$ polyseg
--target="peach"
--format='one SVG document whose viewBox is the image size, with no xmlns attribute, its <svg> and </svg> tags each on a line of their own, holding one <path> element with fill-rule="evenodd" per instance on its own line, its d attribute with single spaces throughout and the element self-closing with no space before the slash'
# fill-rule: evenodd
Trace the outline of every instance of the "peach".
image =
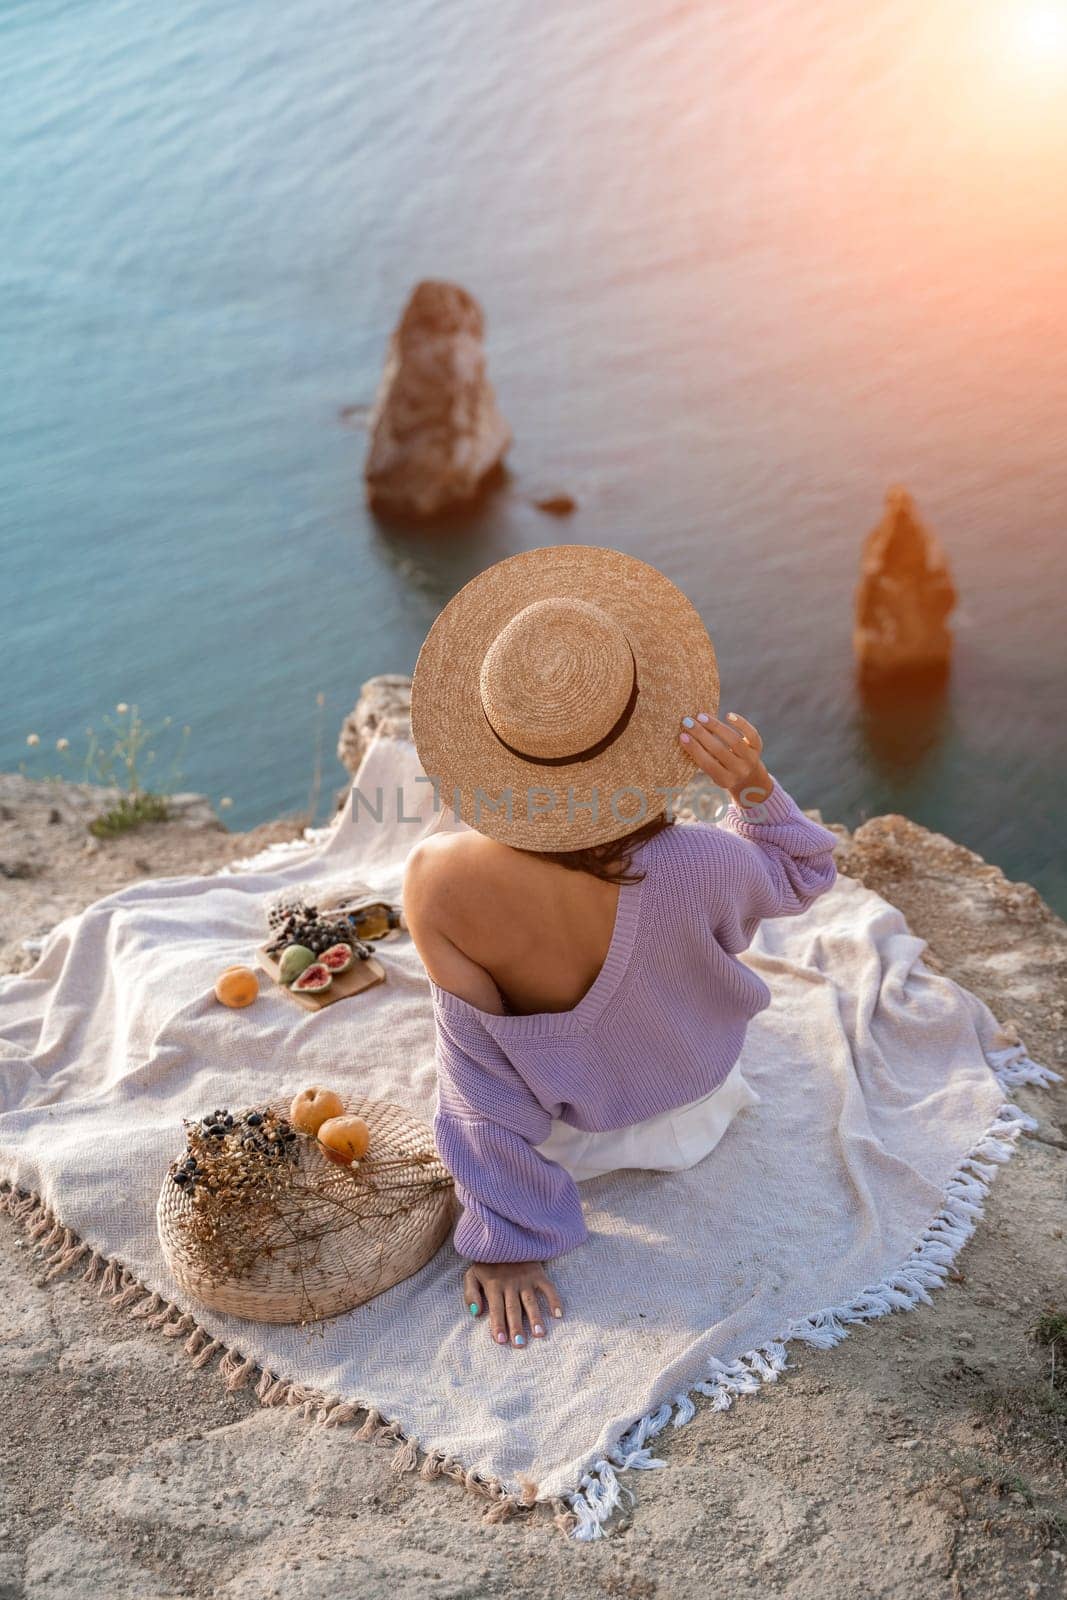
<svg viewBox="0 0 1067 1600">
<path fill-rule="evenodd" d="M 313 1136 L 318 1133 L 323 1123 L 330 1119 L 343 1118 L 345 1107 L 339 1096 L 332 1091 L 315 1086 L 302 1090 L 292 1101 L 289 1111 L 289 1120 L 292 1126 L 300 1132 Z"/>
<path fill-rule="evenodd" d="M 214 988 L 215 998 L 224 1005 L 234 1008 L 242 1008 L 250 1004 L 259 996 L 259 983 L 257 975 L 252 969 L 242 966 L 227 968 L 218 978 Z"/>
<path fill-rule="evenodd" d="M 318 1138 L 324 1154 L 331 1160 L 339 1164 L 348 1165 L 364 1156 L 369 1145 L 370 1132 L 366 1123 L 359 1117 L 349 1115 L 330 1118 L 319 1127 Z"/>
</svg>

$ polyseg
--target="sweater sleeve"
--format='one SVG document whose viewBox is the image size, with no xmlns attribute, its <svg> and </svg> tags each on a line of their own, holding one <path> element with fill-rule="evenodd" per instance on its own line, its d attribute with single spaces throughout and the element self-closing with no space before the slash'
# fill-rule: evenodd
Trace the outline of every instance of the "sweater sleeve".
<svg viewBox="0 0 1067 1600">
<path fill-rule="evenodd" d="M 711 887 L 717 938 L 732 955 L 748 946 L 763 918 L 799 914 L 832 887 L 838 875 L 832 853 L 838 841 L 830 830 L 808 818 L 776 780 L 770 797 L 750 807 L 731 803 L 718 825 L 721 859 L 713 863 L 715 879 Z"/>
<path fill-rule="evenodd" d="M 438 1094 L 433 1130 L 440 1157 L 453 1176 L 462 1210 L 453 1238 L 456 1251 L 469 1260 L 495 1263 L 545 1260 L 576 1247 L 589 1238 L 575 1181 L 564 1168 L 542 1156 L 533 1146 L 548 1137 L 552 1120 L 489 1033 L 475 1019 L 459 1018 L 436 1010 Z"/>
</svg>

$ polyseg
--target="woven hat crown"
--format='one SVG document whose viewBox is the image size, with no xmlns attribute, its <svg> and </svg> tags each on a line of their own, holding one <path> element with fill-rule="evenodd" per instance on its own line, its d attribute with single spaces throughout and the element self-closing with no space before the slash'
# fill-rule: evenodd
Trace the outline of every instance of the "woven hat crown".
<svg viewBox="0 0 1067 1600">
<path fill-rule="evenodd" d="M 594 602 L 575 597 L 549 597 L 528 604 L 510 619 L 491 642 L 481 664 L 479 684 L 483 712 L 496 737 L 511 750 L 535 760 L 564 760 L 597 745 L 619 722 L 636 692 L 636 670 L 633 652 L 623 626 Z"/>
<path fill-rule="evenodd" d="M 426 776 L 435 785 L 435 811 L 443 803 L 464 824 L 516 848 L 537 851 L 575 850 L 612 842 L 660 814 L 692 778 L 693 760 L 677 737 L 677 719 L 687 707 L 718 708 L 719 679 L 713 643 L 693 603 L 659 569 L 623 552 L 599 546 L 564 544 L 521 551 L 474 575 L 438 613 L 419 652 L 412 683 L 412 735 Z"/>
</svg>

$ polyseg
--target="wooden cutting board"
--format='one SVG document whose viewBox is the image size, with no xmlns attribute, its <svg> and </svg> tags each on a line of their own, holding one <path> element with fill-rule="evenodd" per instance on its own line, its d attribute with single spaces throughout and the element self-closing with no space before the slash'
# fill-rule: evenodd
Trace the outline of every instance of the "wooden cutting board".
<svg viewBox="0 0 1067 1600">
<path fill-rule="evenodd" d="M 279 982 L 280 964 L 264 944 L 257 948 L 258 962 L 274 981 L 280 991 L 306 1010 L 317 1011 L 337 1001 L 355 996 L 386 979 L 386 970 L 374 956 L 362 960 L 356 957 L 346 972 L 334 976 L 331 986 L 321 994 L 296 992 Z"/>
</svg>

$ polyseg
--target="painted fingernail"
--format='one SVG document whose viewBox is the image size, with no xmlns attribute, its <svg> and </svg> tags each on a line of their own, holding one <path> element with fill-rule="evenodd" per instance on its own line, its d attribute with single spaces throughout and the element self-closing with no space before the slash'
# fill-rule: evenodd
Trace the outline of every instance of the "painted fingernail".
<svg viewBox="0 0 1067 1600">
<path fill-rule="evenodd" d="M 710 720 L 709 715 L 705 712 L 700 712 L 697 719 L 701 723 L 707 724 Z"/>
<path fill-rule="evenodd" d="M 728 720 L 737 721 L 737 714 L 731 712 L 727 714 Z"/>
<path fill-rule="evenodd" d="M 561 1318 L 563 1314 L 562 1308 L 556 1307 L 553 1311 L 553 1315 L 557 1318 Z"/>
<path fill-rule="evenodd" d="M 521 1334 L 516 1334 L 514 1340 L 515 1346 L 523 1346 L 525 1343 L 525 1337 Z"/>
<path fill-rule="evenodd" d="M 683 726 L 687 728 L 692 728 L 694 725 L 694 721 L 692 717 L 688 716 L 684 716 L 682 719 Z"/>
<path fill-rule="evenodd" d="M 507 1335 L 505 1331 L 499 1330 L 496 1335 L 497 1342 L 503 1343 L 507 1343 Z"/>
<path fill-rule="evenodd" d="M 477 1316 L 479 1312 L 479 1305 L 475 1302 L 470 1302 L 469 1309 L 472 1316 Z"/>
<path fill-rule="evenodd" d="M 534 1336 L 543 1336 L 544 1332 L 542 1324 L 536 1323 L 533 1328 L 533 1332 Z"/>
<path fill-rule="evenodd" d="M 690 736 L 686 733 L 680 733 L 680 741 L 684 744 L 688 744 L 690 741 Z"/>
</svg>

